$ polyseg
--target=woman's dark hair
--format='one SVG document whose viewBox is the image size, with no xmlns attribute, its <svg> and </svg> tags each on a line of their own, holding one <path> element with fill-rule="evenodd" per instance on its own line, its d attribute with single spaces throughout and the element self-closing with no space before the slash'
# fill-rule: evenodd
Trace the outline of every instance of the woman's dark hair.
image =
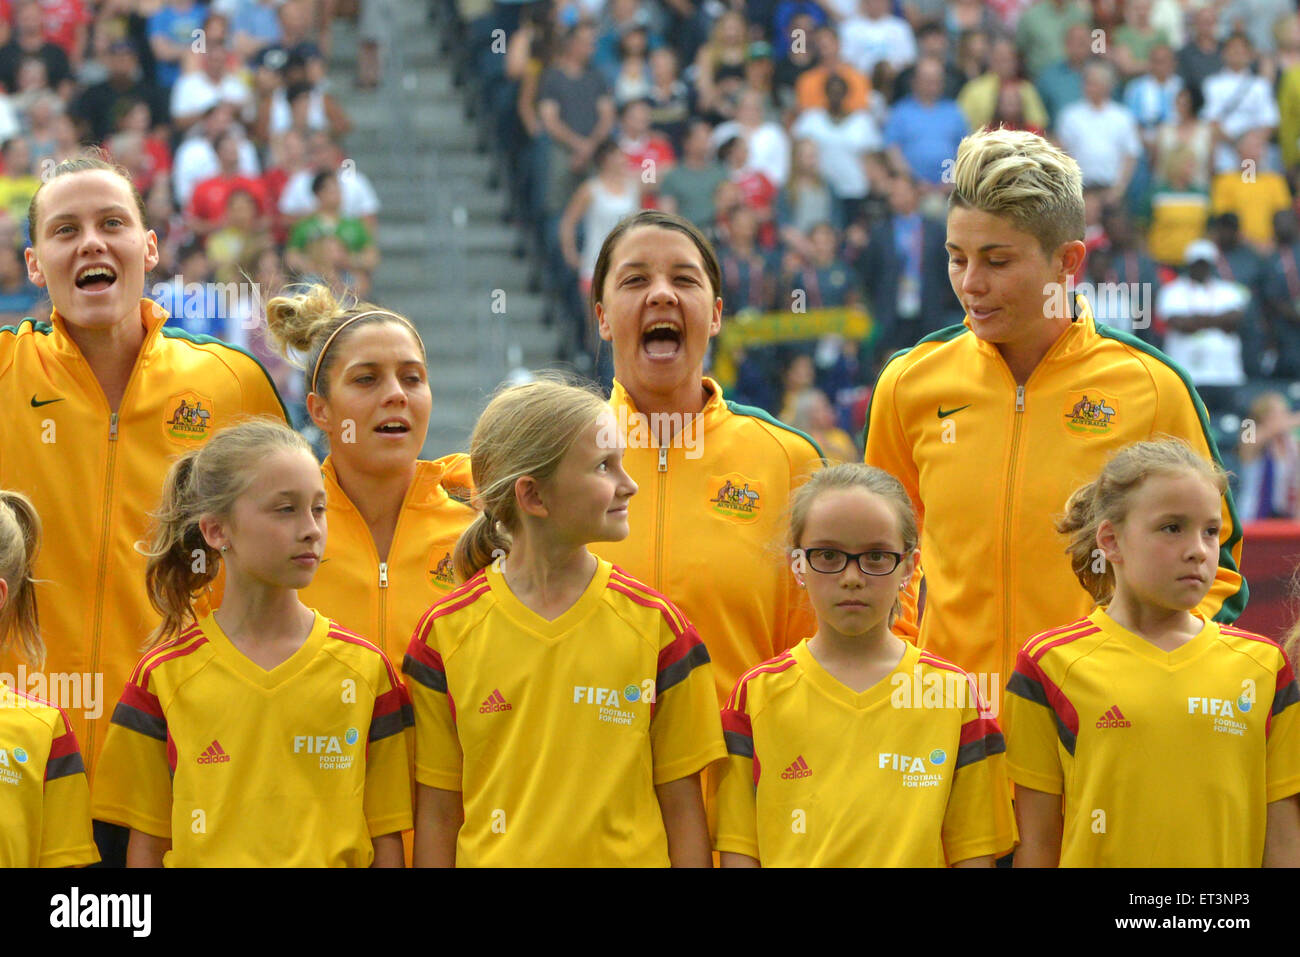
<svg viewBox="0 0 1300 957">
<path fill-rule="evenodd" d="M 332 179 L 336 179 L 336 173 L 331 170 L 326 170 L 315 174 L 312 180 L 311 187 L 313 195 L 319 195 L 326 182 Z"/>
<path fill-rule="evenodd" d="M 590 295 L 593 309 L 602 299 L 604 284 L 610 268 L 613 250 L 617 243 L 628 231 L 643 227 L 651 227 L 678 231 L 689 237 L 700 253 L 714 298 L 720 298 L 722 294 L 721 271 L 715 251 L 709 241 L 695 225 L 683 217 L 657 210 L 643 210 L 619 222 L 607 235 L 600 249 L 594 269 Z"/>
</svg>

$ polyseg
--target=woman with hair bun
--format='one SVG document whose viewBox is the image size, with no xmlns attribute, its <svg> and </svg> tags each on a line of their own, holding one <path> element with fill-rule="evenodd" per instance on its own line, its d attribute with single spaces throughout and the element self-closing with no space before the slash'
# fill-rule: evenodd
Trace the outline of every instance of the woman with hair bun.
<svg viewBox="0 0 1300 957">
<path fill-rule="evenodd" d="M 301 599 L 350 629 L 371 637 L 393 660 L 400 660 L 423 612 L 455 586 L 450 560 L 456 541 L 475 516 L 474 510 L 451 497 L 443 484 L 469 486 L 466 456 L 450 456 L 434 461 L 420 461 L 432 404 L 424 346 L 414 325 L 400 314 L 366 303 L 340 303 L 326 286 L 313 285 L 293 294 L 274 297 L 267 304 L 268 340 L 293 361 L 303 355 L 308 409 L 313 421 L 328 438 L 330 451 L 322 467 L 327 492 L 329 541 L 320 570 Z"/>
</svg>

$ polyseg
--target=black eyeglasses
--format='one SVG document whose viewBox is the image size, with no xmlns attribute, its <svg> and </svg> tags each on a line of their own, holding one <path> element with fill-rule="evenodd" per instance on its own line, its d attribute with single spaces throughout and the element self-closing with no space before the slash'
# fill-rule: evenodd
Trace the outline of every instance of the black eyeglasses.
<svg viewBox="0 0 1300 957">
<path fill-rule="evenodd" d="M 825 547 L 802 549 L 807 565 L 814 571 L 825 574 L 837 574 L 843 571 L 851 560 L 856 560 L 859 568 L 865 574 L 871 576 L 882 576 L 891 574 L 898 566 L 907 553 L 895 552 L 875 549 L 860 553 L 850 553 L 837 549 Z"/>
</svg>

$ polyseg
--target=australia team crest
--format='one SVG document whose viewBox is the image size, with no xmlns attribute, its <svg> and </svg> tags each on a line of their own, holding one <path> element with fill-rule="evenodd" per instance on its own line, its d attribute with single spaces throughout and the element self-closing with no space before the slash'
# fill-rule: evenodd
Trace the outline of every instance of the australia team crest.
<svg viewBox="0 0 1300 957">
<path fill-rule="evenodd" d="M 1114 397 L 1094 389 L 1068 392 L 1062 417 L 1066 430 L 1078 435 L 1106 435 L 1111 433 L 1120 414 L 1119 404 Z"/>
<path fill-rule="evenodd" d="M 190 390 L 171 395 L 164 406 L 163 431 L 168 437 L 180 441 L 203 442 L 211 434 L 215 420 L 215 412 L 212 400 L 206 395 Z"/>
<path fill-rule="evenodd" d="M 710 477 L 707 487 L 709 508 L 717 515 L 739 523 L 749 524 L 757 521 L 765 503 L 762 483 L 737 473 Z"/>
</svg>

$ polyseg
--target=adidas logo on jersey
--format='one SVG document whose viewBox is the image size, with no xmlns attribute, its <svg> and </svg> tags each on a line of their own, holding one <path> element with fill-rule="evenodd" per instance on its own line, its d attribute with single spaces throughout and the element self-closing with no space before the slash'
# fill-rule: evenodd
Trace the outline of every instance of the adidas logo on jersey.
<svg viewBox="0 0 1300 957">
<path fill-rule="evenodd" d="M 218 741 L 214 740 L 210 746 L 198 757 L 197 763 L 202 764 L 212 764 L 228 762 L 231 760 L 229 754 L 226 753 Z"/>
<path fill-rule="evenodd" d="M 1096 727 L 1100 729 L 1105 728 L 1124 728 L 1131 727 L 1132 722 L 1127 719 L 1116 705 L 1107 710 L 1096 723 Z"/>
<path fill-rule="evenodd" d="M 810 777 L 813 772 L 801 754 L 779 776 L 783 779 L 794 779 Z"/>
<path fill-rule="evenodd" d="M 491 713 L 512 710 L 514 706 L 507 702 L 500 691 L 496 688 L 478 709 L 480 713 Z"/>
</svg>

